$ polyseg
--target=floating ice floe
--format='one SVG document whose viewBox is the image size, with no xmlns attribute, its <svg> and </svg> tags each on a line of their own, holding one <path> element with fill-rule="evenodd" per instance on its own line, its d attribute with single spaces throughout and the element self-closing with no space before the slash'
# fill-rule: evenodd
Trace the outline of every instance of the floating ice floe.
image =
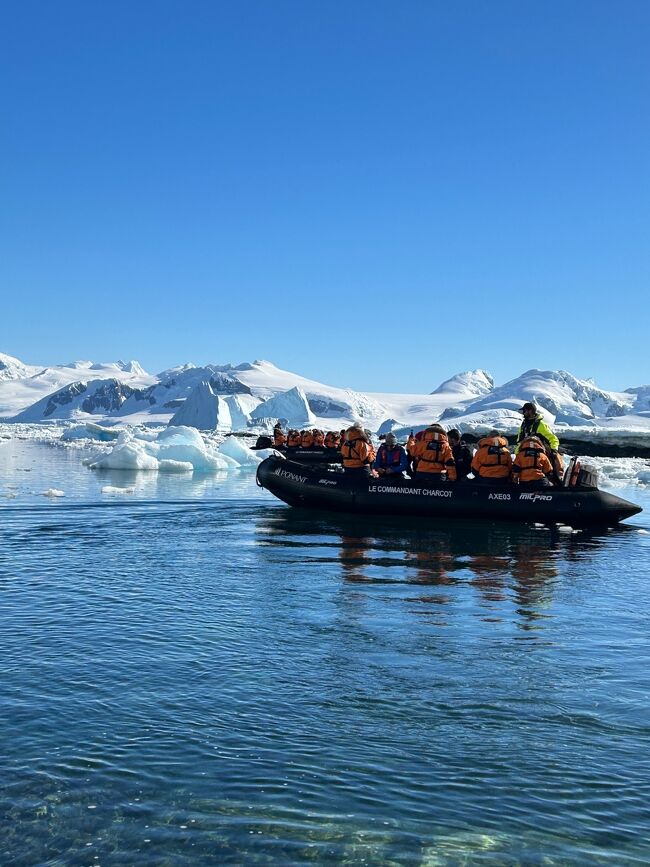
<svg viewBox="0 0 650 867">
<path fill-rule="evenodd" d="M 108 485 L 101 488 L 101 494 L 112 495 L 125 495 L 132 494 L 136 491 L 134 486 L 125 487 L 121 487 Z"/>
<path fill-rule="evenodd" d="M 46 497 L 55 498 L 64 497 L 65 495 L 64 491 L 58 489 L 50 488 L 45 491 L 43 491 L 41 495 Z"/>
<path fill-rule="evenodd" d="M 234 468 L 257 465 L 262 459 L 233 437 L 229 437 L 219 447 L 214 440 L 205 438 L 194 428 L 183 426 L 173 426 L 165 429 L 153 437 L 148 433 L 143 436 L 139 431 L 128 430 L 121 432 L 111 452 L 91 458 L 87 463 L 93 469 L 139 470 L 177 473 L 192 472 L 212 472 Z"/>
<path fill-rule="evenodd" d="M 600 488 L 615 487 L 626 487 L 630 485 L 639 485 L 643 486 L 650 485 L 650 459 L 638 458 L 626 458 L 594 457 L 590 456 L 582 459 L 582 463 L 594 466 L 598 471 L 598 483 Z"/>
<path fill-rule="evenodd" d="M 105 442 L 117 441 L 120 433 L 119 429 L 105 427 L 98 424 L 89 422 L 84 424 L 76 425 L 66 429 L 60 438 L 64 441 L 69 441 L 85 439 L 90 439 Z"/>
<path fill-rule="evenodd" d="M 244 444 L 240 439 L 234 436 L 231 436 L 226 438 L 219 448 L 220 455 L 229 457 L 241 466 L 250 466 L 257 465 L 261 462 L 261 458 Z"/>
</svg>

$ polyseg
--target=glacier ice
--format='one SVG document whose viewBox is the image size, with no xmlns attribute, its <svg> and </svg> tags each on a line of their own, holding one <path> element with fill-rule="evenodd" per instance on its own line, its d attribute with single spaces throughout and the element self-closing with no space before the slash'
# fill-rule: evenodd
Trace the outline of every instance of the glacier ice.
<svg viewBox="0 0 650 867">
<path fill-rule="evenodd" d="M 315 418 L 310 409 L 307 398 L 303 390 L 297 386 L 264 401 L 251 412 L 251 419 L 254 420 L 283 418 L 287 419 L 289 425 L 295 427 L 313 427 L 315 423 Z"/>
<path fill-rule="evenodd" d="M 215 394 L 210 382 L 204 380 L 197 385 L 171 418 L 169 425 L 174 426 L 184 425 L 191 426 L 200 430 L 214 430 L 220 432 L 229 432 L 232 428 L 232 420 L 229 406 L 225 399 Z"/>
<path fill-rule="evenodd" d="M 109 453 L 95 456 L 85 463 L 94 469 L 133 470 L 154 471 L 170 473 L 205 473 L 227 470 L 243 466 L 256 466 L 260 459 L 243 444 L 217 446 L 214 442 L 206 441 L 196 429 L 188 426 L 173 426 L 164 429 L 152 438 L 150 431 L 143 434 L 136 430 L 125 430 L 121 432 L 115 445 Z M 230 436 L 226 442 L 236 439 Z"/>
<path fill-rule="evenodd" d="M 107 442 L 113 441 L 118 439 L 120 433 L 119 429 L 105 427 L 91 422 L 66 428 L 61 437 L 62 441 L 70 441 L 84 439 L 89 439 Z"/>
<path fill-rule="evenodd" d="M 245 445 L 235 436 L 228 436 L 219 448 L 220 454 L 230 457 L 242 466 L 252 466 L 261 463 L 261 458 L 254 452 Z"/>
</svg>

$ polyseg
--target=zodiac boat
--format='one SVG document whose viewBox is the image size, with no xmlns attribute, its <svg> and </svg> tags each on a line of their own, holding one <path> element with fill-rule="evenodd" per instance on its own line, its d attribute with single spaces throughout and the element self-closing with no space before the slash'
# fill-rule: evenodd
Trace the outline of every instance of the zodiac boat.
<svg viewBox="0 0 650 867">
<path fill-rule="evenodd" d="M 511 483 L 485 485 L 466 480 L 460 482 L 414 479 L 395 479 L 352 476 L 335 469 L 306 465 L 273 454 L 260 464 L 257 471 L 257 483 L 289 505 L 340 512 L 454 518 L 474 518 L 551 524 L 558 523 L 578 527 L 601 525 L 611 526 L 642 511 L 639 506 L 592 486 L 554 487 L 534 491 L 524 490 Z"/>
</svg>

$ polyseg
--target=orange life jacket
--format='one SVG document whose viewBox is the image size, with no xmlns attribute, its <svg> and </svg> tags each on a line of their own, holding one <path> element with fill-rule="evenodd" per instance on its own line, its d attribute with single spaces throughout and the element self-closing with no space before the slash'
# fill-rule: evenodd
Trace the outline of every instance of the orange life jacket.
<svg viewBox="0 0 650 867">
<path fill-rule="evenodd" d="M 509 450 L 507 440 L 503 437 L 485 437 L 478 442 L 478 449 L 472 460 L 472 471 L 481 478 L 508 479 L 510 475 L 512 464 L 512 457 Z"/>
<path fill-rule="evenodd" d="M 299 431 L 293 429 L 289 430 L 287 438 L 287 448 L 298 448 L 301 444 L 301 435 Z"/>
<path fill-rule="evenodd" d="M 427 428 L 420 439 L 416 441 L 413 447 L 412 456 L 417 459 L 417 473 L 429 473 L 439 475 L 446 471 L 448 480 L 456 481 L 456 468 L 453 454 L 445 433 Z"/>
<path fill-rule="evenodd" d="M 371 448 L 362 431 L 351 429 L 346 432 L 346 439 L 341 445 L 341 455 L 343 459 L 343 467 L 347 469 L 357 469 L 365 466 L 369 466 L 374 458 L 371 459 Z"/>
<path fill-rule="evenodd" d="M 523 440 L 515 457 L 512 467 L 513 478 L 522 482 L 538 481 L 553 473 L 553 468 L 546 454 L 541 441 L 534 437 Z"/>
<path fill-rule="evenodd" d="M 301 442 L 300 444 L 302 448 L 309 448 L 313 447 L 314 443 L 314 439 L 313 434 L 311 430 L 306 430 L 301 432 Z"/>
<path fill-rule="evenodd" d="M 324 446 L 324 434 L 322 430 L 315 429 L 313 432 L 313 446 L 321 448 Z"/>
<path fill-rule="evenodd" d="M 287 438 L 284 432 L 279 428 L 274 428 L 273 434 L 274 446 L 281 447 L 285 445 L 287 441 Z"/>
<path fill-rule="evenodd" d="M 411 457 L 413 456 L 416 443 L 417 442 L 415 438 L 411 432 L 408 437 L 406 446 L 407 454 Z"/>
<path fill-rule="evenodd" d="M 338 448 L 340 441 L 340 436 L 337 432 L 333 431 L 328 431 L 324 439 L 324 444 L 326 448 Z"/>
</svg>

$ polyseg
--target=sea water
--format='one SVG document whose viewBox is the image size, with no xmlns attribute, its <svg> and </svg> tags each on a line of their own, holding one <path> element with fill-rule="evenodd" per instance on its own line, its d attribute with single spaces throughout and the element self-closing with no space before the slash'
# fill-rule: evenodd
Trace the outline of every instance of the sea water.
<svg viewBox="0 0 650 867">
<path fill-rule="evenodd" d="M 291 510 L 257 487 L 250 471 L 208 476 L 92 472 L 81 463 L 81 451 L 13 441 L 0 444 L 0 645 L 2 680 L 0 707 L 0 865 L 101 865 L 343 864 L 356 865 L 638 865 L 650 863 L 650 574 L 650 521 L 647 510 L 617 530 L 586 532 L 530 526 L 350 518 Z M 650 509 L 645 488 L 615 491 Z M 41 496 L 48 488 L 65 492 L 62 498 Z"/>
</svg>

